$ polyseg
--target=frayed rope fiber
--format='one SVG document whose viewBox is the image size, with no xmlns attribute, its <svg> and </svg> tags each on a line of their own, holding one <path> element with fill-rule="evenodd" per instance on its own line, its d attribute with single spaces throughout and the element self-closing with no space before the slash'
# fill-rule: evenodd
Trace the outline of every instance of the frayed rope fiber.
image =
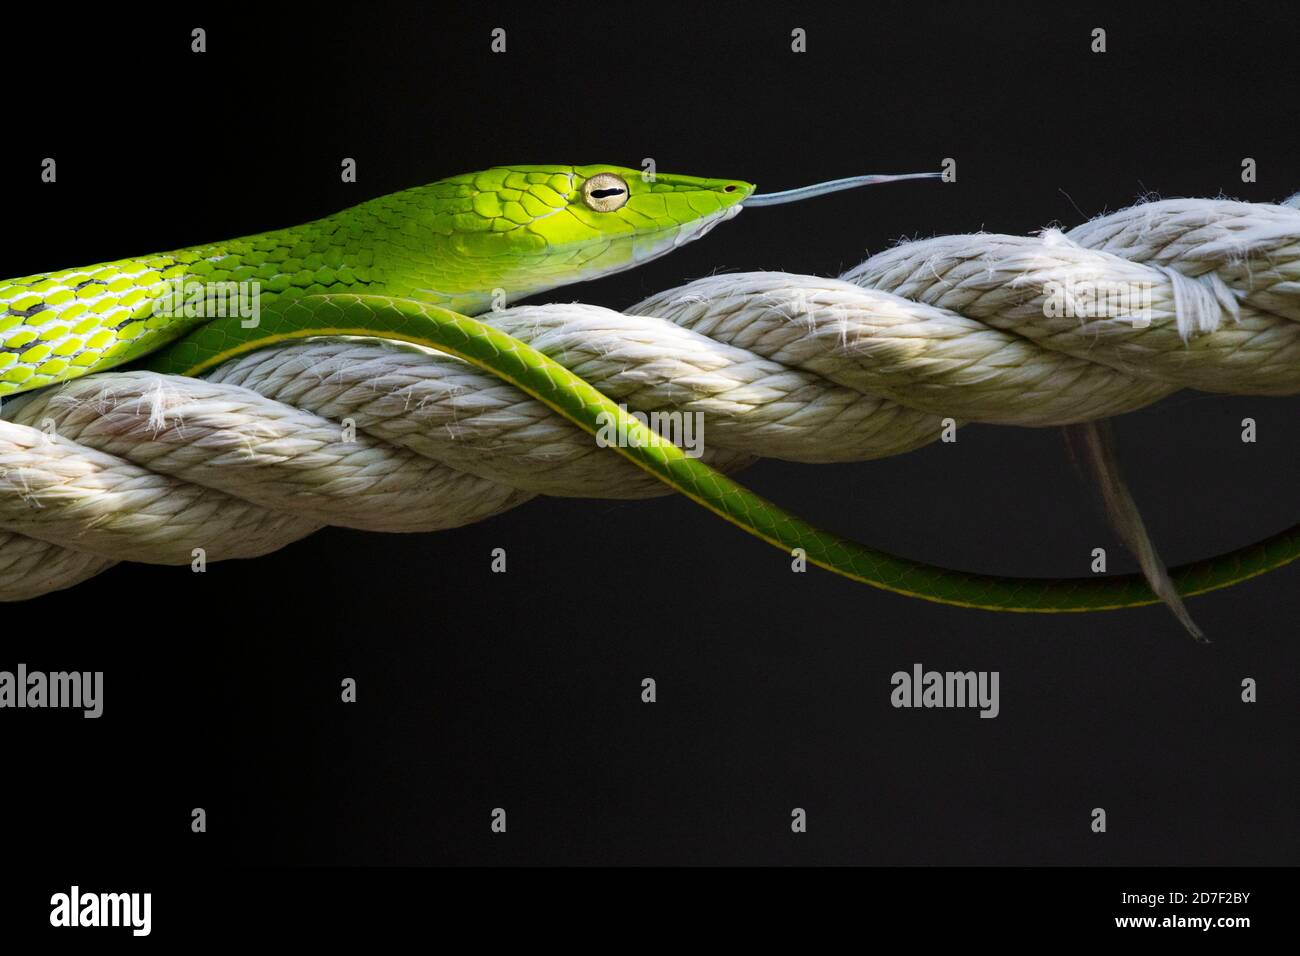
<svg viewBox="0 0 1300 956">
<path fill-rule="evenodd" d="M 905 243 L 865 261 L 838 280 L 780 273 L 721 274 L 658 294 L 625 313 L 579 304 L 516 307 L 479 318 L 541 351 L 633 411 L 699 413 L 707 440 L 703 461 L 728 472 L 764 456 L 811 463 L 867 460 L 910 450 L 940 438 L 944 420 L 1044 427 L 1097 421 L 1141 407 L 1183 388 L 1235 394 L 1284 395 L 1300 393 L 1300 203 L 1280 205 L 1197 199 L 1165 200 L 1134 206 L 1064 232 L 1049 230 L 1033 238 L 974 233 Z M 479 521 L 541 495 L 633 499 L 668 493 L 668 489 L 539 402 L 458 358 L 363 339 L 307 340 L 238 357 L 201 380 L 130 370 L 93 375 L 6 402 L 0 422 L 0 599 L 19 600 L 74 585 L 122 560 L 188 565 L 199 547 L 209 561 L 260 556 L 331 524 L 378 531 L 430 531 Z"/>
</svg>

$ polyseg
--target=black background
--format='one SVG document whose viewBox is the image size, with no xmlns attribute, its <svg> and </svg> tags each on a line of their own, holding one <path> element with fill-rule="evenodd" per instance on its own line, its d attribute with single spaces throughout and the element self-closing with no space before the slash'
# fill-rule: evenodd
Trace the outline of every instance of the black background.
<svg viewBox="0 0 1300 956">
<path fill-rule="evenodd" d="M 1189 603 L 1214 644 L 1196 646 L 1162 608 L 1083 616 L 998 615 L 912 602 L 815 571 L 793 576 L 786 558 L 679 497 L 632 503 L 540 499 L 480 525 L 432 535 L 392 536 L 331 529 L 264 559 L 190 569 L 121 566 L 74 590 L 3 608 L 3 668 L 105 670 L 105 717 L 21 710 L 1 714 L 7 852 L 109 873 L 128 865 L 150 875 L 215 864 L 741 863 L 1246 865 L 1297 862 L 1297 572 L 1289 568 Z M 240 235 L 306 220 L 406 186 L 500 163 L 600 162 L 751 180 L 770 190 L 858 173 L 924 170 L 956 157 L 958 183 L 905 183 L 741 216 L 698 242 L 639 270 L 549 295 L 616 307 L 713 271 L 775 269 L 833 275 L 901 238 L 981 230 L 1022 234 L 1056 222 L 1068 226 L 1151 193 L 1279 201 L 1299 188 L 1294 11 L 1253 5 L 1149 10 L 914 3 L 893 6 L 617 5 L 450 8 L 443 7 L 84 9 L 73 23 L 52 7 L 6 39 L 8 131 L 0 160 L 10 276 Z M 1091 548 L 1107 547 L 1114 571 L 1131 569 L 1054 430 L 968 427 L 957 441 L 886 461 L 832 467 L 760 462 L 741 480 L 806 517 L 888 551 L 986 573 L 1086 575 Z M 1163 555 L 1174 565 L 1255 541 L 1296 521 L 1298 400 L 1182 394 L 1115 423 L 1126 471 Z M 912 666 L 1001 671 L 1002 715 L 891 709 L 889 676 Z M 508 835 L 488 831 L 492 807 L 508 809 Z M 489 30 L 507 28 L 508 54 L 489 53 Z M 189 53 L 191 27 L 208 29 L 208 53 Z M 58 184 L 39 183 L 42 157 L 58 159 Z M 359 703 L 339 703 L 341 678 L 358 680 Z M 359 183 L 339 182 L 343 156 L 358 159 Z M 790 833 L 791 807 L 809 811 L 808 833 Z M 509 573 L 488 573 L 494 547 L 508 550 Z M 1089 52 L 1092 27 L 1108 29 L 1108 53 Z M 1239 701 L 1242 677 L 1259 681 L 1259 703 Z M 640 703 L 640 680 L 657 679 L 659 703 Z M 1091 833 L 1089 812 L 1106 807 L 1110 832 Z M 808 53 L 790 53 L 791 28 L 808 30 Z M 190 809 L 207 810 L 208 833 L 190 833 Z M 1258 160 L 1259 183 L 1239 181 L 1245 156 Z M 1258 421 L 1258 443 L 1239 440 L 1245 416 Z"/>
</svg>

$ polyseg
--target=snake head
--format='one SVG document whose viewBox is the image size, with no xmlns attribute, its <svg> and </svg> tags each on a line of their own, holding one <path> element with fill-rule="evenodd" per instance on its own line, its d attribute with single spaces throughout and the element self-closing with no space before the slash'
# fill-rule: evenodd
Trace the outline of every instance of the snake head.
<svg viewBox="0 0 1300 956">
<path fill-rule="evenodd" d="M 599 165 L 573 167 L 572 184 L 565 195 L 569 223 L 560 219 L 553 234 L 558 247 L 584 248 L 596 253 L 602 245 L 630 254 L 630 261 L 609 271 L 642 263 L 707 233 L 713 226 L 738 214 L 742 201 L 754 192 L 755 185 L 739 180 L 705 178 L 676 174 L 658 174 L 650 177 L 637 170 Z"/>
<path fill-rule="evenodd" d="M 564 166 L 504 166 L 459 176 L 376 200 L 375 219 L 398 233 L 387 254 L 377 253 L 387 290 L 474 314 L 536 292 L 608 275 L 643 264 L 706 234 L 713 226 L 736 215 L 747 199 L 750 206 L 774 206 L 879 183 L 939 177 L 937 172 L 890 175 L 864 175 L 754 196 L 756 186 L 744 181 L 642 171 L 610 165 Z"/>
<path fill-rule="evenodd" d="M 432 266 L 447 277 L 438 276 L 434 288 L 414 289 L 457 308 L 470 310 L 490 302 L 498 289 L 512 299 L 567 284 L 596 278 L 640 265 L 706 234 L 714 225 L 734 216 L 755 187 L 748 182 L 660 173 L 649 179 L 638 170 L 604 164 L 581 166 L 522 166 L 498 167 L 445 180 L 422 189 L 431 190 L 437 207 L 430 222 L 438 248 Z"/>
</svg>

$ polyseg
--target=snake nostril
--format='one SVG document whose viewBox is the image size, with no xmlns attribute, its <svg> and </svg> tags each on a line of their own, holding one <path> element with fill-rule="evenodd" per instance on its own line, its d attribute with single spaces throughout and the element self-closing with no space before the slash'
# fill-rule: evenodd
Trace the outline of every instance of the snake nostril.
<svg viewBox="0 0 1300 956">
<path fill-rule="evenodd" d="M 725 186 L 723 191 L 728 193 L 736 191 L 736 187 L 734 184 L 730 184 Z"/>
</svg>

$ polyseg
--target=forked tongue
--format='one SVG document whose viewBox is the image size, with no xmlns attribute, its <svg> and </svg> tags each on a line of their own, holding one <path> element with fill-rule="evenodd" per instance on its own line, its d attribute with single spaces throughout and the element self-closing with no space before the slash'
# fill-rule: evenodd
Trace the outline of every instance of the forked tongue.
<svg viewBox="0 0 1300 956">
<path fill-rule="evenodd" d="M 902 174 L 870 174 L 830 181 L 778 192 L 752 195 L 742 203 L 745 208 L 788 203 L 864 186 L 915 179 L 927 179 L 940 178 L 943 173 L 937 172 Z"/>
</svg>

